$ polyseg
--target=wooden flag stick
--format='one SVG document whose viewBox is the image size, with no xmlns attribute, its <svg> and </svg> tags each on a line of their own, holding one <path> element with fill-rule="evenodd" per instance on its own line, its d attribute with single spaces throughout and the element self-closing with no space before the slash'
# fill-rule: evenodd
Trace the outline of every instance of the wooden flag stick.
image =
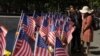
<svg viewBox="0 0 100 56">
<path fill-rule="evenodd" d="M 23 21 L 23 16 L 24 16 L 22 11 L 20 18 L 17 29 L 15 36 L 15 43 L 13 48 L 12 55 L 13 56 L 13 55 L 15 48 L 19 35 L 20 31 L 22 28 L 21 26 Z"/>
</svg>

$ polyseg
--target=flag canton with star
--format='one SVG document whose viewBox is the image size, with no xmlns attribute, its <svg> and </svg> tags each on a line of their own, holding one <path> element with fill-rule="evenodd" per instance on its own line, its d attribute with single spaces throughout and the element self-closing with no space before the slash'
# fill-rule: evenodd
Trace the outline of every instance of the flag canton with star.
<svg viewBox="0 0 100 56">
<path fill-rule="evenodd" d="M 47 48 L 47 45 L 43 38 L 39 35 L 38 40 L 37 46 L 39 47 L 46 48 Z"/>
<path fill-rule="evenodd" d="M 64 28 L 64 32 L 68 32 L 69 30 L 69 24 L 70 23 L 66 22 Z"/>
<path fill-rule="evenodd" d="M 18 40 L 19 39 L 23 39 L 27 41 L 28 41 L 28 38 L 26 34 L 23 30 L 21 30 L 19 36 Z"/>
<path fill-rule="evenodd" d="M 25 14 L 23 18 L 23 23 L 21 24 L 28 25 L 27 20 L 27 16 Z"/>
<path fill-rule="evenodd" d="M 48 17 L 45 16 L 43 22 L 43 26 L 46 27 L 48 26 Z"/>
<path fill-rule="evenodd" d="M 61 40 L 57 37 L 56 38 L 56 48 L 61 48 L 62 46 Z"/>
</svg>

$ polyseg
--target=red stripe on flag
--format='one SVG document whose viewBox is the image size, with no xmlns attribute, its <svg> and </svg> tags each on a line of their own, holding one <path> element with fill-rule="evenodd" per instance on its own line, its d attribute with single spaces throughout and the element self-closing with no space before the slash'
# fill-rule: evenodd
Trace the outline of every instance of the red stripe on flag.
<svg viewBox="0 0 100 56">
<path fill-rule="evenodd" d="M 47 49 L 39 47 L 38 48 L 37 46 L 36 51 L 34 56 L 51 56 L 51 55 L 48 51 Z"/>
<path fill-rule="evenodd" d="M 32 38 L 31 39 L 35 40 L 34 34 L 35 28 L 35 24 L 36 24 L 34 19 L 32 18 L 34 17 L 29 17 L 28 20 L 28 25 L 23 25 L 24 27 L 24 29 L 28 36 Z"/>
<path fill-rule="evenodd" d="M 65 51 L 65 48 L 56 48 L 56 56 L 68 56 Z"/>
<path fill-rule="evenodd" d="M 7 39 L 5 39 L 7 32 L 7 30 L 2 26 L 0 26 L 0 55 L 2 56 L 6 47 L 6 41 L 5 40 Z"/>
<path fill-rule="evenodd" d="M 16 45 L 16 46 L 13 56 L 29 56 L 30 53 L 30 56 L 34 55 L 33 54 L 29 44 L 24 40 L 22 40 L 22 42 L 19 40 Z M 19 45 L 20 44 L 22 45 Z"/>
<path fill-rule="evenodd" d="M 40 32 L 39 30 L 41 37 L 42 35 L 42 37 L 47 35 L 48 33 L 48 26 L 46 27 L 42 26 L 40 29 Z"/>
<path fill-rule="evenodd" d="M 48 41 L 50 44 L 54 46 L 55 42 L 55 36 L 56 38 L 55 33 L 56 32 L 49 32 L 48 37 Z"/>
</svg>

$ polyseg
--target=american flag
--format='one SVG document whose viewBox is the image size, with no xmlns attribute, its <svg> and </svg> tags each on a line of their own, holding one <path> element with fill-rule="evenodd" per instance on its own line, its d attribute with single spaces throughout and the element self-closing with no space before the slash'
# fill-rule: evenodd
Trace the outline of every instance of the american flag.
<svg viewBox="0 0 100 56">
<path fill-rule="evenodd" d="M 64 25 L 63 34 L 63 39 L 67 39 L 64 41 L 67 41 L 68 45 L 70 43 L 73 37 L 72 34 L 75 29 L 76 28 L 71 25 L 72 23 L 71 24 L 69 20 L 69 23 L 67 20 Z"/>
<path fill-rule="evenodd" d="M 40 27 L 40 30 L 39 31 L 41 36 L 43 37 L 47 35 L 48 33 L 48 28 L 49 30 L 48 24 L 48 20 L 46 16 L 45 16 L 42 23 Z"/>
<path fill-rule="evenodd" d="M 51 54 L 48 50 L 48 47 L 44 39 L 39 35 L 38 35 L 36 48 L 35 48 L 34 52 L 34 56 L 51 56 Z"/>
<path fill-rule="evenodd" d="M 36 24 L 35 26 L 35 21 L 32 16 L 29 17 L 25 15 L 23 21 L 24 29 L 26 33 L 30 38 L 31 36 L 31 39 L 35 40 L 34 34 L 35 28 Z"/>
<path fill-rule="evenodd" d="M 16 43 L 15 48 L 13 52 L 13 55 L 11 56 L 33 56 L 33 54 L 30 46 L 28 42 L 28 37 L 25 32 L 21 29 L 19 33 L 18 39 Z"/>
<path fill-rule="evenodd" d="M 0 26 L 0 56 L 2 56 L 6 47 L 6 41 L 5 36 L 6 38 L 7 30 L 2 26 Z"/>
<path fill-rule="evenodd" d="M 43 16 L 40 15 L 40 13 L 34 12 L 33 15 L 34 20 L 35 20 L 37 26 L 41 26 L 41 21 L 42 23 Z"/>
<path fill-rule="evenodd" d="M 65 43 L 67 40 L 68 45 L 72 39 L 72 33 L 70 27 L 70 23 L 67 21 L 64 23 L 63 34 L 62 38 Z"/>
<path fill-rule="evenodd" d="M 54 54 L 55 52 L 54 56 L 69 56 L 67 51 L 63 46 L 61 41 L 57 36 L 56 41 L 55 47 L 55 51 Z"/>
<path fill-rule="evenodd" d="M 52 21 L 52 24 L 50 26 L 50 30 L 48 34 L 48 39 L 49 45 L 50 43 L 53 47 L 54 46 L 56 35 L 55 36 L 56 30 L 56 28 L 54 23 Z"/>
<path fill-rule="evenodd" d="M 69 44 L 71 41 L 73 37 L 72 35 L 73 31 L 74 33 L 75 27 L 74 25 L 67 33 L 68 37 L 67 38 L 67 43 Z"/>
<path fill-rule="evenodd" d="M 56 27 L 56 37 L 60 37 L 61 33 L 60 21 L 58 20 L 56 20 L 56 25 L 55 23 Z"/>
</svg>

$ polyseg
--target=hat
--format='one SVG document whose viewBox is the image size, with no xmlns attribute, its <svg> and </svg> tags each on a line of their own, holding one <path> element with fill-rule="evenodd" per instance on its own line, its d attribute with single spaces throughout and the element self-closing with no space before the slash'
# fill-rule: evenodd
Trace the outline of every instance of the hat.
<svg viewBox="0 0 100 56">
<path fill-rule="evenodd" d="M 88 9 L 90 8 L 87 6 L 82 6 L 84 7 L 80 10 L 78 10 L 82 13 L 91 13 L 95 10 L 92 9 Z"/>
</svg>

